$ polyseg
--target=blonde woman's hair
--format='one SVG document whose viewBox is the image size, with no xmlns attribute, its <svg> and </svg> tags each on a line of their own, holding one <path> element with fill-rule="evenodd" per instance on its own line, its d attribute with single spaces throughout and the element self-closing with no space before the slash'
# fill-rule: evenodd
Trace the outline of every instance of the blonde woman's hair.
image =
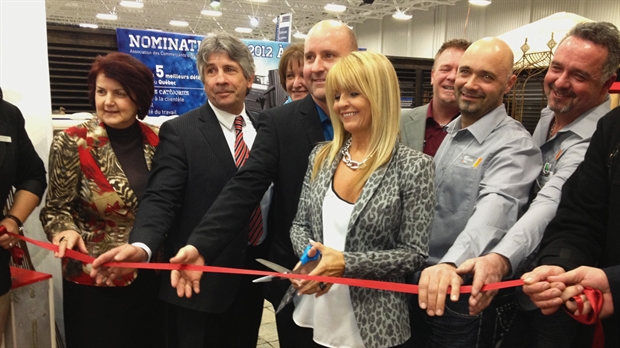
<svg viewBox="0 0 620 348">
<path fill-rule="evenodd" d="M 361 190 L 371 174 L 378 168 L 387 163 L 390 159 L 398 137 L 400 113 L 400 90 L 397 75 L 390 61 L 382 54 L 371 52 L 354 52 L 340 59 L 329 71 L 326 82 L 326 96 L 330 117 L 334 130 L 334 139 L 322 147 L 318 152 L 313 166 L 312 179 L 316 177 L 319 171 L 323 166 L 332 163 L 351 134 L 345 130 L 339 117 L 335 114 L 333 106 L 336 95 L 348 91 L 355 91 L 360 93 L 369 100 L 371 115 L 371 126 L 369 150 L 367 153 L 368 159 L 364 165 L 357 170 L 363 175 L 358 176 L 358 181 L 353 184 L 355 188 Z"/>
</svg>

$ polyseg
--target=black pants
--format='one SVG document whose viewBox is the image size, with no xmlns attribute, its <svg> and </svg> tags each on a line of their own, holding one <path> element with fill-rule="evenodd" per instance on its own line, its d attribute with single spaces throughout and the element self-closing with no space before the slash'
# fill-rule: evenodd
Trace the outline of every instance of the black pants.
<svg viewBox="0 0 620 348">
<path fill-rule="evenodd" d="M 170 320 L 170 347 L 187 348 L 208 348 L 221 347 L 256 348 L 263 308 L 262 284 L 251 283 L 255 276 L 242 276 L 238 291 L 232 304 L 227 310 L 221 313 L 206 313 L 173 305 L 169 306 Z M 252 247 L 248 247 L 245 267 L 252 269 L 258 268 L 255 258 L 259 249 Z"/>
<path fill-rule="evenodd" d="M 166 347 L 166 306 L 158 297 L 160 280 L 158 274 L 151 270 L 140 270 L 137 278 L 130 286 L 120 287 L 101 287 L 82 285 L 63 280 L 64 316 L 66 343 L 67 348 L 150 347 Z"/>
<path fill-rule="evenodd" d="M 588 326 L 580 323 L 568 315 L 561 307 L 558 311 L 551 315 L 545 315 L 538 309 L 529 311 L 519 310 L 507 334 L 502 341 L 501 348 L 531 347 L 532 348 L 549 348 L 590 347 L 592 343 L 593 332 L 594 326 Z"/>
</svg>

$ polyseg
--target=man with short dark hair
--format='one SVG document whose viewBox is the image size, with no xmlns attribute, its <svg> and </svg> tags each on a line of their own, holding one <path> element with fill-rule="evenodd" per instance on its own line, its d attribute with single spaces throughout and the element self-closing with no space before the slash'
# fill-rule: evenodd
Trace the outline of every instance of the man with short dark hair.
<svg viewBox="0 0 620 348">
<path fill-rule="evenodd" d="M 435 155 L 446 134 L 445 127 L 459 115 L 459 110 L 454 93 L 454 82 L 461 57 L 471 43 L 463 39 L 454 39 L 445 42 L 440 48 L 435 56 L 433 67 L 431 71 L 431 83 L 433 87 L 433 97 L 428 104 L 411 109 L 401 109 L 401 121 L 400 125 L 401 135 L 401 143 L 431 156 Z"/>
<path fill-rule="evenodd" d="M 556 50 L 545 79 L 544 86 L 549 106 L 542 111 L 539 123 L 534 133 L 534 139 L 541 148 L 545 164 L 532 191 L 532 202 L 528 210 L 489 254 L 480 258 L 469 260 L 461 266 L 462 271 L 474 274 L 474 291 L 478 291 L 483 284 L 498 281 L 503 277 L 513 275 L 518 277 L 529 264 L 525 263 L 527 257 L 534 253 L 545 233 L 545 229 L 560 232 L 551 225 L 547 226 L 556 214 L 567 210 L 558 209 L 558 205 L 565 201 L 563 187 L 584 159 L 598 121 L 610 110 L 609 89 L 616 78 L 616 72 L 620 63 L 620 31 L 612 24 L 604 22 L 579 23 L 569 31 Z M 507 341 L 512 347 L 537 345 L 547 347 L 555 345 L 561 348 L 575 343 L 576 335 L 586 329 L 562 310 L 546 316 L 521 293 L 517 292 L 521 308 L 510 331 Z M 551 264 L 563 267 L 562 273 L 580 265 L 565 261 L 573 258 L 568 252 L 552 256 L 557 251 L 547 251 L 543 244 L 538 265 Z M 479 311 L 493 297 L 494 293 L 476 293 L 477 300 L 470 302 L 473 311 Z M 545 273 L 538 269 L 534 272 L 537 276 Z M 576 344 L 588 344 L 586 340 Z"/>
</svg>

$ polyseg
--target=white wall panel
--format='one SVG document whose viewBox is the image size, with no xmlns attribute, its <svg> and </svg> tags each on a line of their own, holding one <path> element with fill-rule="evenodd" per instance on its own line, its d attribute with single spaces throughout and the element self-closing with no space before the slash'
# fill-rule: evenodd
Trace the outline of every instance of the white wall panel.
<svg viewBox="0 0 620 348">
<path fill-rule="evenodd" d="M 383 40 L 381 50 L 381 52 L 387 55 L 402 56 L 407 56 L 411 38 L 413 35 L 413 26 L 411 20 L 404 21 L 395 19 L 390 16 L 386 16 L 383 20 L 383 32 L 391 32 L 393 36 L 388 40 Z"/>
<path fill-rule="evenodd" d="M 465 38 L 473 41 L 486 36 L 496 36 L 558 12 L 571 12 L 596 21 L 609 21 L 620 27 L 620 0 L 493 0 L 492 4 L 486 7 L 469 6 L 467 0 L 462 0 L 451 6 L 447 5 L 437 6 L 427 11 L 414 11 L 412 20 L 406 24 L 387 16 L 382 20 L 372 20 L 356 25 L 355 29 L 361 46 L 376 50 L 388 55 L 392 55 L 431 58 L 444 41 L 455 38 Z"/>
<path fill-rule="evenodd" d="M 437 12 L 446 12 L 439 10 L 448 7 L 446 6 L 441 8 L 437 8 L 426 11 L 415 11 L 412 13 L 413 17 L 410 22 L 412 26 L 412 34 L 409 43 L 409 49 L 404 56 L 424 57 L 429 56 L 434 56 L 438 41 L 440 46 L 443 42 L 443 39 L 439 40 L 436 40 L 436 35 L 441 35 L 442 39 L 445 34 L 445 27 L 443 19 L 440 24 L 436 26 L 436 19 L 439 14 Z"/>
<path fill-rule="evenodd" d="M 616 0 L 605 0 L 603 1 L 596 1 L 593 5 L 589 2 L 585 3 L 583 11 L 583 16 L 588 18 L 595 19 L 599 21 L 604 21 L 611 22 L 620 28 L 620 1 Z"/>
<path fill-rule="evenodd" d="M 487 11 L 486 26 L 485 30 L 481 34 L 485 36 L 497 36 L 514 29 L 527 24 L 531 23 L 531 3 L 538 0 L 521 0 L 517 3 L 514 1 L 504 1 L 501 0 L 492 2 L 492 5 L 486 7 Z M 467 1 L 461 1 L 464 3 Z"/>
<path fill-rule="evenodd" d="M 542 1 L 538 0 L 534 0 L 532 3 L 532 14 L 531 21 L 536 21 L 543 18 L 551 15 L 558 12 L 570 12 L 584 16 L 580 11 L 580 2 L 583 2 L 584 0 L 547 0 Z M 595 0 L 585 0 L 586 1 L 593 4 L 601 1 Z"/>
<path fill-rule="evenodd" d="M 382 33 L 382 20 L 371 19 L 361 23 L 355 24 L 353 29 L 356 34 L 358 42 L 358 46 L 361 48 L 365 48 L 370 51 L 381 52 L 381 44 L 383 40 Z"/>
</svg>

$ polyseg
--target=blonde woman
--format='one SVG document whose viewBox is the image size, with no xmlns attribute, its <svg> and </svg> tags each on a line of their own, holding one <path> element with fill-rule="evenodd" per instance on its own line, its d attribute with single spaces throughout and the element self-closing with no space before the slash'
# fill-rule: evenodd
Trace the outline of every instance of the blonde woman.
<svg viewBox="0 0 620 348">
<path fill-rule="evenodd" d="M 432 158 L 398 143 L 400 96 L 397 76 L 389 60 L 381 54 L 369 52 L 355 52 L 338 61 L 332 68 L 327 77 L 326 95 L 334 131 L 334 141 L 317 146 L 311 154 L 297 213 L 291 231 L 291 238 L 297 254 L 301 256 L 310 239 L 314 240 L 310 257 L 318 249 L 323 256 L 310 274 L 315 275 L 358 278 L 398 282 L 404 282 L 405 274 L 421 269 L 427 255 L 429 234 L 434 204 L 433 182 L 434 170 Z M 293 285 L 301 295 L 295 299 L 294 319 L 298 326 L 309 328 L 303 346 L 352 347 L 391 347 L 401 345 L 410 337 L 406 294 L 310 281 L 293 281 Z"/>
</svg>

